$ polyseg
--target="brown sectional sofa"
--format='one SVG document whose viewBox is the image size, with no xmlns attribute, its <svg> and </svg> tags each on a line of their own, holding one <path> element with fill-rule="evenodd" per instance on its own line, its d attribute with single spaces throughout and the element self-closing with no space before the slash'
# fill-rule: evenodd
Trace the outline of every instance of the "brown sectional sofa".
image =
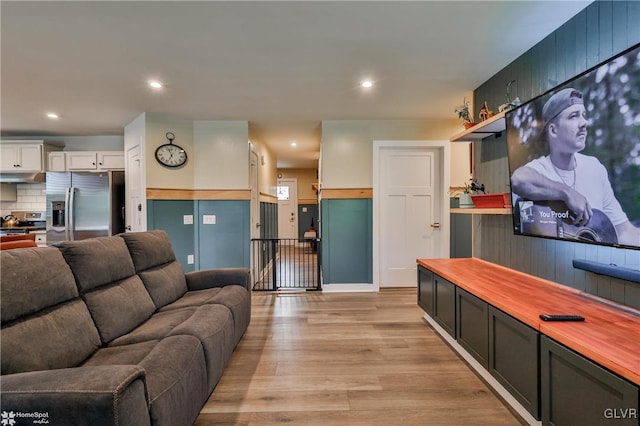
<svg viewBox="0 0 640 426">
<path fill-rule="evenodd" d="M 165 232 L 157 230 L 62 243 L 55 247 L 1 251 L 0 309 L 2 328 L 0 337 L 2 374 L 0 384 L 2 411 L 17 416 L 40 416 L 52 424 L 95 425 L 191 425 L 219 380 L 232 353 L 249 325 L 251 302 L 249 271 L 243 268 L 207 270 L 184 273 Z"/>
</svg>

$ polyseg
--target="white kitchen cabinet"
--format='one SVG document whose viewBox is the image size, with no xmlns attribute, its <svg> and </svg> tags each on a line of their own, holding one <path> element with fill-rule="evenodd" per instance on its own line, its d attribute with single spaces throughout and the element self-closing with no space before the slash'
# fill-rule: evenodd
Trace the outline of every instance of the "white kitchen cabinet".
<svg viewBox="0 0 640 426">
<path fill-rule="evenodd" d="M 43 144 L 26 144 L 22 145 L 16 144 L 2 144 L 0 147 L 0 159 L 1 157 L 0 168 L 0 172 L 38 172 L 44 170 L 43 165 Z"/>
<path fill-rule="evenodd" d="M 49 171 L 62 172 L 66 171 L 65 153 L 61 151 L 53 152 L 49 153 L 48 170 Z"/>
<path fill-rule="evenodd" d="M 124 162 L 124 152 L 120 151 L 97 151 L 98 167 L 99 170 L 124 170 L 125 167 Z"/>
<path fill-rule="evenodd" d="M 49 171 L 97 171 L 120 170 L 124 170 L 124 152 L 120 151 L 65 151 L 63 152 L 57 152 L 49 154 Z"/>
<path fill-rule="evenodd" d="M 89 171 L 97 169 L 97 153 L 94 151 L 66 151 L 65 153 L 65 157 L 66 171 L 90 170 Z"/>
</svg>

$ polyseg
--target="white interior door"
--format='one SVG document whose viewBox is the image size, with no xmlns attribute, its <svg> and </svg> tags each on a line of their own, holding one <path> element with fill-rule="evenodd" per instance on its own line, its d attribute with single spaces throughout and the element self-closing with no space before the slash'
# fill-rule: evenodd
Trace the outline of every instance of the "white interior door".
<svg viewBox="0 0 640 426">
<path fill-rule="evenodd" d="M 297 179 L 290 178 L 288 179 L 279 179 L 277 188 L 278 202 L 278 238 L 282 239 L 289 238 L 298 238 L 298 208 L 297 185 Z"/>
<path fill-rule="evenodd" d="M 416 287 L 416 258 L 440 257 L 443 235 L 441 224 L 441 197 L 443 185 L 440 178 L 441 152 L 436 148 L 385 148 L 380 151 L 379 158 L 379 279 L 380 287 Z"/>
<path fill-rule="evenodd" d="M 135 232 L 146 231 L 145 214 L 145 207 L 143 204 L 146 198 L 144 192 L 144 188 L 142 184 L 142 168 L 140 152 L 140 144 L 127 151 L 127 160 L 125 174 L 125 187 L 126 199 L 125 203 L 126 207 L 125 230 Z"/>
</svg>

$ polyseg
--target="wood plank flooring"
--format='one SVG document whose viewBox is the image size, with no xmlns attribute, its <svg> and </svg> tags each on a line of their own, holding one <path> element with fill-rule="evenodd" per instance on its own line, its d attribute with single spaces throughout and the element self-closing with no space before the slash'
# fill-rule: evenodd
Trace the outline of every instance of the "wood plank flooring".
<svg viewBox="0 0 640 426">
<path fill-rule="evenodd" d="M 373 293 L 330 293 L 312 292 L 291 294 L 253 293 L 251 325 L 235 352 L 221 380 L 196 420 L 196 425 L 267 425 L 284 423 L 310 425 L 520 425 L 521 421 L 503 403 L 441 339 L 422 319 L 423 314 L 416 304 L 416 289 L 394 289 Z"/>
</svg>

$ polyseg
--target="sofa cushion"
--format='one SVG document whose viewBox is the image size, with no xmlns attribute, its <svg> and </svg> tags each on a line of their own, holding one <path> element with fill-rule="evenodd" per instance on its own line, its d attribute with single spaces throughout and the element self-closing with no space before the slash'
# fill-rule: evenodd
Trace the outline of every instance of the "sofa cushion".
<svg viewBox="0 0 640 426">
<path fill-rule="evenodd" d="M 81 293 L 85 293 L 91 289 L 129 277 L 135 274 L 134 265 L 126 245 L 119 237 L 99 237 L 83 240 L 62 242 L 57 245 L 72 270 Z"/>
<path fill-rule="evenodd" d="M 167 336 L 177 326 L 191 317 L 197 308 L 194 307 L 185 309 L 177 310 L 165 313 L 156 313 L 148 320 L 130 332 L 115 339 L 107 344 L 109 346 L 119 346 L 133 344 L 153 340 L 159 340 Z"/>
<path fill-rule="evenodd" d="M 105 365 L 137 365 L 144 368 L 149 396 L 152 425 L 165 425 L 192 424 L 200 411 L 202 402 L 206 400 L 209 394 L 207 387 L 207 374 L 202 346 L 199 340 L 193 336 L 181 335 L 162 339 L 121 346 L 114 346 L 101 349 L 82 365 L 86 367 Z"/>
<path fill-rule="evenodd" d="M 58 250 L 54 248 L 29 248 L 0 252 L 1 272 L 0 296 L 2 325 L 1 352 L 0 356 L 2 374 L 7 374 L 39 370 L 75 367 L 94 352 L 100 345 L 98 332 L 84 302 L 78 298 L 78 291 L 71 271 Z"/>
<path fill-rule="evenodd" d="M 84 294 L 85 301 L 90 311 L 103 342 L 107 343 L 114 339 L 131 331 L 148 319 L 156 309 L 139 276 L 135 275 L 123 280 L 100 287 Z"/>
<path fill-rule="evenodd" d="M 2 324 L 23 316 L 35 313 L 41 310 L 78 297 L 78 291 L 71 270 L 58 250 L 54 248 L 30 248 L 32 249 L 14 250 L 0 252 L 0 283 L 0 312 Z"/>
<path fill-rule="evenodd" d="M 102 341 L 106 343 L 132 330 L 148 319 L 155 310 L 155 305 L 140 279 L 136 274 L 126 245 L 120 237 L 100 237 L 84 240 L 59 243 L 59 248 L 72 270 L 81 294 L 86 302 L 100 334 Z"/>
<path fill-rule="evenodd" d="M 176 300 L 186 293 L 187 287 L 182 266 L 176 259 L 171 243 L 165 231 L 159 230 L 152 231 L 120 234 L 128 248 L 135 267 L 135 271 L 140 275 L 145 286 L 149 292 L 157 308 L 164 306 Z"/>
<path fill-rule="evenodd" d="M 229 309 L 223 305 L 214 304 L 166 311 L 155 313 L 149 320 L 126 335 L 121 336 L 109 343 L 109 347 L 129 345 L 155 340 L 160 340 L 169 336 L 182 335 L 194 336 L 200 340 L 204 350 L 207 367 L 209 392 L 211 391 L 221 376 L 222 372 L 234 349 L 234 324 L 232 315 Z"/>
<path fill-rule="evenodd" d="M 161 264 L 169 263 L 176 260 L 175 255 L 168 236 L 166 232 L 162 230 L 154 230 L 145 232 L 135 232 L 119 234 L 125 241 L 135 266 L 135 271 L 142 271 Z"/>
<path fill-rule="evenodd" d="M 75 367 L 91 355 L 101 344 L 97 331 L 85 304 L 79 298 L 28 317 L 22 318 L 2 328 L 1 352 L 1 371 L 3 375 L 7 374 L 32 371 Z"/>
<path fill-rule="evenodd" d="M 186 282 L 182 265 L 175 260 L 169 263 L 147 269 L 138 273 L 157 308 L 162 307 L 175 301 L 182 297 L 186 292 Z"/>
<path fill-rule="evenodd" d="M 172 303 L 163 307 L 160 312 L 187 307 L 199 306 L 207 304 L 220 304 L 226 306 L 232 313 L 234 324 L 234 346 L 238 343 L 249 325 L 251 312 L 250 294 L 243 286 L 237 285 L 227 285 L 227 286 L 187 292 L 184 296 Z"/>
</svg>

